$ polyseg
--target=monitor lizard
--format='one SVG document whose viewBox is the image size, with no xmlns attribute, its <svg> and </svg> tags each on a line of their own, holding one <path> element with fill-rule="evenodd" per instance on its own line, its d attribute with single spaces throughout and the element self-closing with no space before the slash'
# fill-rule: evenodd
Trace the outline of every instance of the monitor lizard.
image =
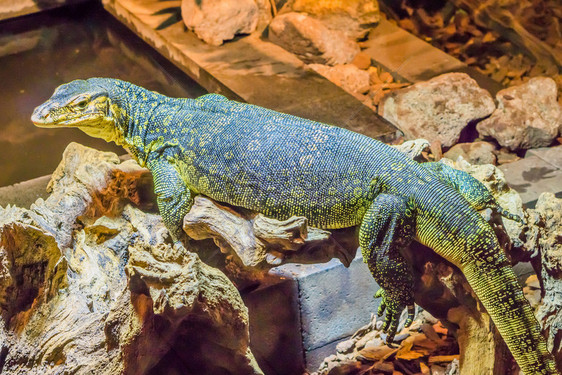
<svg viewBox="0 0 562 375">
<path fill-rule="evenodd" d="M 491 206 L 511 220 L 521 220 L 502 209 L 483 185 L 469 175 L 438 163 L 417 163 L 388 145 L 355 132 L 248 104 L 231 101 L 220 95 L 208 94 L 195 99 L 171 98 L 121 80 L 105 78 L 93 78 L 86 80 L 77 80 L 58 87 L 50 99 L 35 109 L 31 119 L 36 126 L 49 128 L 76 127 L 90 135 L 122 146 L 143 166 L 152 171 L 160 214 L 174 241 L 183 238 L 182 220 L 190 208 L 195 194 L 202 194 L 219 201 L 246 208 L 280 220 L 296 215 L 306 217 L 310 225 L 326 229 L 359 226 L 359 242 L 363 257 L 380 289 L 375 296 L 382 297 L 379 314 L 386 312 L 383 328 L 388 333 L 387 344 L 393 341 L 401 312 L 408 308 L 407 325 L 415 318 L 412 271 L 400 251 L 414 240 L 422 243 L 459 268 L 488 312 L 515 359 L 525 374 L 557 374 L 556 366 L 531 308 L 524 296 L 509 262 L 492 229 L 476 210 Z"/>
</svg>

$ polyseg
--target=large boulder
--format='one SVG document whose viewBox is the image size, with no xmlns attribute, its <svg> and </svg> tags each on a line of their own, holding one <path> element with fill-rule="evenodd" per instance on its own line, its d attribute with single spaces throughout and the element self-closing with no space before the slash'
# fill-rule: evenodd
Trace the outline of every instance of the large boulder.
<svg viewBox="0 0 562 375">
<path fill-rule="evenodd" d="M 487 91 L 479 87 L 477 83 L 465 73 L 448 73 L 436 77 L 428 81 L 418 83 L 406 88 L 393 91 L 382 99 L 379 105 L 379 114 L 402 130 L 407 139 L 424 138 L 432 141 L 439 140 L 444 147 L 450 147 L 457 142 L 463 129 L 471 122 L 488 116 L 494 111 L 495 107 L 492 97 Z"/>
<path fill-rule="evenodd" d="M 348 63 L 352 61 L 360 49 L 357 43 L 340 32 L 335 31 L 328 29 L 324 23 L 303 13 L 290 12 L 275 17 L 269 26 L 269 40 L 272 42 L 293 53 L 306 63 L 313 63 L 334 65 Z"/>
<path fill-rule="evenodd" d="M 538 77 L 531 79 L 524 84 L 499 91 L 496 96 L 498 107 L 490 117 L 477 125 L 477 129 L 481 136 L 491 137 L 497 140 L 499 144 L 513 151 L 532 148 L 549 146 L 557 135 L 562 124 L 562 111 L 557 100 L 557 87 L 555 81 L 548 77 Z"/>
<path fill-rule="evenodd" d="M 181 13 L 183 21 L 189 30 L 193 30 L 198 37 L 209 44 L 216 45 L 220 45 L 226 40 L 233 39 L 236 34 L 246 34 L 255 31 L 259 20 L 259 10 L 258 5 L 255 0 L 182 0 L 181 9 Z"/>
</svg>

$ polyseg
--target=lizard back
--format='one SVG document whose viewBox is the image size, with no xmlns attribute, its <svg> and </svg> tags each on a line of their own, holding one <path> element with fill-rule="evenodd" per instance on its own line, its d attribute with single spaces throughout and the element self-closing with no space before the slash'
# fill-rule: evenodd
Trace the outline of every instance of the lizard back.
<svg viewBox="0 0 562 375">
<path fill-rule="evenodd" d="M 307 217 L 311 225 L 331 229 L 357 225 L 379 190 L 381 179 L 386 175 L 400 178 L 400 170 L 416 169 L 416 164 L 401 153 L 373 139 L 341 128 L 303 119 L 254 106 L 228 101 L 217 95 L 210 94 L 187 105 L 195 107 L 189 122 L 200 126 L 185 124 L 189 129 L 179 141 L 175 152 L 179 152 L 176 163 L 190 188 L 197 192 L 226 203 L 247 208 L 281 220 L 294 215 Z"/>
</svg>

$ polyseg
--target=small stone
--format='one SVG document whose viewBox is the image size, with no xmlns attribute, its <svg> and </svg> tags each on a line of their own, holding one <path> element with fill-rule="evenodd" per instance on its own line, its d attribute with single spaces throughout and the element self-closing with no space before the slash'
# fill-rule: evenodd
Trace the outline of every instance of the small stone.
<svg viewBox="0 0 562 375">
<path fill-rule="evenodd" d="M 346 340 L 337 344 L 336 348 L 336 352 L 345 354 L 350 352 L 352 351 L 355 344 L 355 341 L 353 340 Z"/>
<path fill-rule="evenodd" d="M 368 348 L 379 347 L 385 345 L 384 341 L 383 340 L 379 338 L 376 338 L 369 341 L 365 344 L 364 348 Z"/>
<path fill-rule="evenodd" d="M 497 164 L 501 165 L 503 164 L 510 163 L 516 161 L 520 159 L 515 153 L 509 152 L 507 149 L 503 148 L 496 152 L 497 162 Z"/>
<path fill-rule="evenodd" d="M 436 77 L 428 81 L 417 83 L 407 88 L 395 90 L 383 98 L 379 105 L 378 113 L 403 131 L 407 139 L 424 138 L 432 141 L 439 140 L 443 147 L 450 147 L 458 141 L 461 131 L 472 121 L 488 116 L 494 111 L 495 107 L 492 97 L 487 91 L 479 87 L 477 83 L 465 73 L 448 73 Z M 382 74 L 381 79 L 386 80 Z"/>
<path fill-rule="evenodd" d="M 380 338 L 380 332 L 378 331 L 371 331 L 367 333 L 364 336 L 356 342 L 354 350 L 359 350 L 365 347 L 366 344 L 371 341 L 375 339 Z"/>
<path fill-rule="evenodd" d="M 362 70 L 351 64 L 342 65 L 338 65 L 331 67 L 326 65 L 316 64 L 310 64 L 309 67 L 326 78 L 350 93 L 357 94 L 365 94 L 369 89 L 369 75 L 367 71 Z"/>
<path fill-rule="evenodd" d="M 541 147 L 550 145 L 557 136 L 562 125 L 562 110 L 557 101 L 557 85 L 553 79 L 546 77 L 536 77 L 521 85 L 507 88 L 498 92 L 496 96 L 498 107 L 489 118 L 479 123 L 476 128 L 481 136 L 491 137 L 497 140 L 499 144 L 513 151 Z"/>
<path fill-rule="evenodd" d="M 434 364 L 432 364 L 430 368 L 431 372 L 432 375 L 445 375 L 446 373 L 446 369 L 445 367 Z"/>
<path fill-rule="evenodd" d="M 467 161 L 472 164 L 496 164 L 496 155 L 492 152 L 495 150 L 495 146 L 488 142 L 479 141 L 481 142 L 464 143 L 456 144 L 444 154 L 444 157 L 454 160 L 457 160 L 460 155 Z"/>
<path fill-rule="evenodd" d="M 320 21 L 303 13 L 292 12 L 279 15 L 273 19 L 269 26 L 269 40 L 296 55 L 304 62 L 308 64 L 327 64 L 332 65 L 339 64 L 343 64 L 351 62 L 360 50 L 356 42 L 352 40 L 345 35 L 329 29 Z"/>
<path fill-rule="evenodd" d="M 193 30 L 198 37 L 207 43 L 213 45 L 220 45 L 226 40 L 233 39 L 235 35 L 251 33 L 256 29 L 259 16 L 259 10 L 255 0 L 182 0 L 181 7 L 181 13 L 183 21 L 189 30 Z"/>
<path fill-rule="evenodd" d="M 359 52 L 355 57 L 351 63 L 357 67 L 362 70 L 367 70 L 371 65 L 371 57 L 367 54 L 363 52 Z"/>
</svg>

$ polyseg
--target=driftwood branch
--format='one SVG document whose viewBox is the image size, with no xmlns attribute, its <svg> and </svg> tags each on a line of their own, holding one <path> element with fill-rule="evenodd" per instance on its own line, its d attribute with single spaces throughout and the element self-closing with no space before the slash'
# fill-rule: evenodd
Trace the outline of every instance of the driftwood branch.
<svg viewBox="0 0 562 375">
<path fill-rule="evenodd" d="M 51 195 L 45 200 L 39 200 L 28 210 L 16 207 L 0 208 L 0 371 L 7 374 L 56 374 L 65 373 L 88 374 L 205 373 L 261 374 L 249 348 L 248 313 L 237 290 L 222 272 L 201 262 L 198 256 L 182 247 L 171 247 L 168 234 L 158 215 L 143 212 L 129 203 L 140 203 L 147 172 L 131 161 L 121 163 L 116 155 L 97 151 L 72 143 L 65 152 L 62 163 L 54 174 L 50 185 Z"/>
<path fill-rule="evenodd" d="M 190 238 L 197 240 L 212 239 L 221 251 L 228 254 L 236 254 L 244 266 L 265 268 L 265 269 L 288 262 L 311 263 L 325 262 L 335 257 L 339 258 L 347 267 L 355 255 L 357 246 L 346 248 L 335 239 L 331 232 L 308 226 L 306 217 L 292 217 L 284 221 L 268 218 L 260 214 L 246 213 L 220 204 L 202 196 L 197 196 L 191 209 L 184 219 L 184 230 Z"/>
</svg>

